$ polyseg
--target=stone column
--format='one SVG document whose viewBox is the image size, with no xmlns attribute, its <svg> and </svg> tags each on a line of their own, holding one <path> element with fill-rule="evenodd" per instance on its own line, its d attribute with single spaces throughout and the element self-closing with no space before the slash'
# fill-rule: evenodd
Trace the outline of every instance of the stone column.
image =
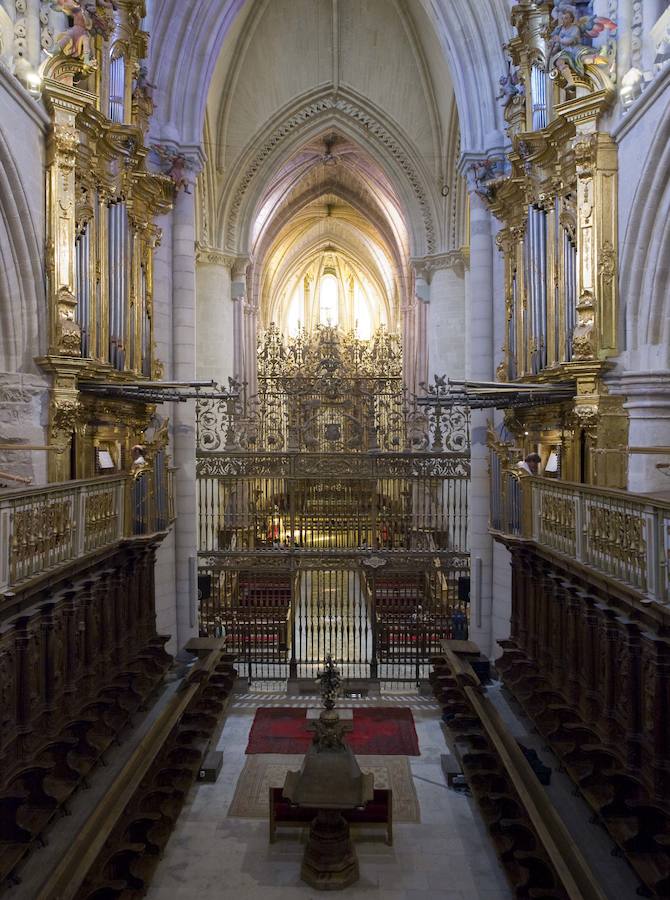
<svg viewBox="0 0 670 900">
<path fill-rule="evenodd" d="M 426 330 L 427 336 L 427 357 L 426 368 L 429 373 L 446 374 L 449 378 L 463 379 L 465 375 L 465 263 L 463 255 L 460 251 L 452 251 L 425 261 L 431 267 L 430 288 L 430 300 Z"/>
<path fill-rule="evenodd" d="M 231 269 L 235 262 L 233 258 L 211 248 L 198 248 L 196 274 L 196 341 L 197 351 L 196 374 L 197 380 L 213 380 L 227 389 L 228 378 L 235 374 L 234 306 L 231 295 Z"/>
<path fill-rule="evenodd" d="M 247 294 L 246 272 L 249 260 L 236 260 L 232 269 L 231 284 L 231 297 L 234 306 L 233 315 L 233 338 L 234 342 L 233 365 L 235 377 L 241 382 L 248 382 L 248 357 L 246 319 L 245 311 Z"/>
<path fill-rule="evenodd" d="M 256 359 L 257 347 L 257 310 L 251 301 L 247 299 L 244 308 L 245 364 L 245 380 L 248 385 L 248 390 L 249 396 L 254 396 L 257 392 L 257 363 Z"/>
<path fill-rule="evenodd" d="M 166 378 L 173 378 L 173 343 L 172 222 L 173 213 L 171 212 L 155 220 L 161 232 L 161 239 L 154 254 L 153 267 L 153 295 L 154 337 L 157 357 L 163 363 Z M 177 652 L 177 608 L 175 529 L 173 527 L 157 549 L 155 573 L 156 629 L 159 634 L 168 634 L 172 637 L 166 647 L 169 653 Z M 176 404 L 169 403 L 159 407 L 159 416 L 169 416 L 171 424 L 171 436 L 174 437 L 174 413 Z M 170 446 L 169 451 L 174 459 L 174 449 Z"/>
<path fill-rule="evenodd" d="M 413 329 L 413 340 L 412 344 L 413 356 L 411 360 L 413 381 L 412 388 L 415 393 L 421 393 L 419 385 L 428 382 L 427 322 L 428 316 L 428 308 L 430 301 L 430 287 L 425 275 L 418 271 L 415 278 L 415 292 L 411 325 Z"/>
<path fill-rule="evenodd" d="M 177 520 L 175 524 L 175 554 L 177 647 L 182 648 L 187 641 L 198 634 L 198 616 L 196 594 L 197 581 L 193 578 L 193 561 L 197 559 L 197 520 L 195 454 L 195 401 L 175 404 L 173 424 L 174 463 L 178 468 L 176 483 Z M 195 212 L 194 195 L 179 191 L 176 196 L 173 213 L 172 268 L 173 296 L 173 380 L 185 382 L 194 381 L 196 376 L 196 335 Z"/>
<path fill-rule="evenodd" d="M 670 376 L 667 371 L 627 372 L 620 377 L 617 391 L 626 394 L 625 408 L 629 416 L 629 426 L 628 489 L 633 492 L 646 493 L 670 490 L 670 469 L 656 467 L 660 464 L 667 465 L 670 461 Z"/>
<path fill-rule="evenodd" d="M 471 419 L 471 480 L 469 497 L 468 524 L 472 565 L 470 635 L 483 653 L 492 656 L 496 652 L 492 642 L 493 592 L 493 543 L 488 530 L 489 520 L 490 486 L 488 468 L 489 453 L 486 443 L 488 412 L 474 410 Z M 493 256 L 494 252 L 491 215 L 477 194 L 471 192 L 470 263 L 466 300 L 466 379 L 474 381 L 493 381 L 494 364 L 493 327 Z"/>
</svg>

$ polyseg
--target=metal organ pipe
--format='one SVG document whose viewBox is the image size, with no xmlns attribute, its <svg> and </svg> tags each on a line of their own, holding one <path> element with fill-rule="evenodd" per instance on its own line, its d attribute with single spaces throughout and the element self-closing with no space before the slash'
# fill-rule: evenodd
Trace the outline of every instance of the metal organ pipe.
<svg viewBox="0 0 670 900">
<path fill-rule="evenodd" d="M 560 243 L 561 234 L 560 217 L 560 205 L 558 197 L 555 198 L 553 213 L 553 264 L 554 270 L 551 274 L 551 280 L 554 284 L 553 292 L 553 337 L 552 358 L 554 363 L 561 361 L 561 326 L 562 316 L 560 308 L 560 284 L 556 276 L 562 249 Z"/>
<path fill-rule="evenodd" d="M 532 111 L 532 124 L 533 130 L 540 130 L 546 127 L 547 123 L 547 103 L 546 74 L 543 69 L 536 65 L 531 66 L 531 89 Z"/>
<path fill-rule="evenodd" d="M 125 366 L 126 347 L 126 313 L 128 301 L 127 289 L 128 275 L 128 242 L 127 211 L 124 201 L 119 206 L 119 244 L 121 251 L 121 258 L 119 268 L 120 291 L 119 306 L 119 346 L 118 369 L 123 370 Z"/>
<path fill-rule="evenodd" d="M 512 305 L 509 329 L 509 377 L 514 380 L 517 376 L 518 370 L 517 341 L 517 320 L 518 298 L 518 282 L 517 273 L 515 270 L 512 277 Z"/>
<path fill-rule="evenodd" d="M 122 268 L 123 264 L 121 240 L 120 203 L 114 205 L 114 235 L 115 233 L 114 246 L 115 256 L 114 260 L 115 280 L 114 303 L 114 318 L 115 354 L 114 365 L 119 369 L 120 347 L 121 296 L 122 285 L 121 278 Z"/>
<path fill-rule="evenodd" d="M 110 60 L 110 88 L 109 111 L 109 117 L 113 122 L 122 124 L 124 121 L 125 87 L 125 60 L 123 56 L 119 56 Z"/>
<path fill-rule="evenodd" d="M 107 312 L 108 320 L 109 342 L 109 361 L 113 366 L 115 363 L 115 348 L 116 344 L 115 329 L 115 317 L 114 313 L 116 288 L 115 285 L 116 273 L 115 236 L 115 227 L 114 204 L 110 203 L 107 209 L 107 239 L 108 261 L 108 308 Z"/>
<path fill-rule="evenodd" d="M 530 326 L 528 330 L 531 350 L 531 372 L 536 375 L 546 364 L 547 300 L 547 217 L 545 211 L 531 205 L 529 208 L 527 233 L 528 237 L 526 265 L 528 276 L 528 297 L 530 316 Z"/>
<path fill-rule="evenodd" d="M 547 242 L 548 232 L 546 211 L 537 209 L 538 247 L 538 256 L 539 260 L 538 271 L 538 294 L 539 316 L 538 350 L 539 368 L 545 368 L 547 364 Z"/>
<path fill-rule="evenodd" d="M 565 357 L 569 362 L 572 357 L 572 336 L 576 323 L 576 314 L 577 292 L 576 285 L 577 263 L 577 251 L 567 231 L 563 230 L 563 245 L 565 289 L 566 317 L 565 352 Z"/>
<path fill-rule="evenodd" d="M 521 371 L 516 374 L 525 374 L 528 370 L 528 349 L 531 339 L 531 325 L 533 294 L 533 288 L 531 238 L 532 228 L 530 212 L 523 242 L 523 257 L 525 296 L 525 308 L 522 323 L 522 332 L 520 336 L 520 353 Z"/>
<path fill-rule="evenodd" d="M 88 228 L 86 225 L 76 240 L 76 282 L 77 320 L 81 329 L 81 354 L 84 358 L 89 352 L 90 326 L 90 294 L 89 290 L 90 252 L 90 242 Z"/>
</svg>

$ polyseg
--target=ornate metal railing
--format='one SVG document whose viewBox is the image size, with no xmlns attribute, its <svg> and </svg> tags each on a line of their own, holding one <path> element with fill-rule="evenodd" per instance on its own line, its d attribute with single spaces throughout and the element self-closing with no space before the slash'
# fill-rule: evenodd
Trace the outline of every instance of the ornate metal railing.
<svg viewBox="0 0 670 900">
<path fill-rule="evenodd" d="M 617 490 L 610 490 L 546 478 L 519 475 L 508 470 L 500 473 L 501 483 L 510 494 L 518 493 L 518 502 L 506 503 L 501 501 L 504 491 L 492 495 L 491 516 L 491 529 L 499 534 L 528 540 L 562 555 L 639 592 L 645 599 L 663 603 L 670 602 L 670 502 Z"/>
<path fill-rule="evenodd" d="M 174 505 L 173 472 L 158 453 L 153 466 L 147 466 L 132 475 L 91 479 L 50 485 L 39 488 L 0 491 L 0 595 L 26 586 L 31 580 L 56 572 L 75 561 L 111 547 L 125 538 L 156 533 L 166 530 L 175 518 Z"/>
</svg>

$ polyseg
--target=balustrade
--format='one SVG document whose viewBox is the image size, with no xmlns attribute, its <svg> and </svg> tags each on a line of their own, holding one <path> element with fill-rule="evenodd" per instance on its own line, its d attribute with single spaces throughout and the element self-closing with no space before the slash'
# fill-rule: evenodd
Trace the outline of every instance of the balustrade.
<svg viewBox="0 0 670 900">
<path fill-rule="evenodd" d="M 174 470 L 167 466 L 163 454 L 158 452 L 153 466 L 147 466 L 132 475 L 113 476 L 52 485 L 39 488 L 0 491 L 0 594 L 12 591 L 47 573 L 53 573 L 73 562 L 96 552 L 110 548 L 119 541 L 132 536 L 153 534 L 167 529 L 175 519 L 174 500 Z"/>
<path fill-rule="evenodd" d="M 638 591 L 648 600 L 666 603 L 670 601 L 670 502 L 646 496 L 535 477 L 521 475 L 503 466 L 496 454 L 492 454 L 492 476 L 491 529 L 503 535 L 523 538 L 569 558 Z"/>
</svg>

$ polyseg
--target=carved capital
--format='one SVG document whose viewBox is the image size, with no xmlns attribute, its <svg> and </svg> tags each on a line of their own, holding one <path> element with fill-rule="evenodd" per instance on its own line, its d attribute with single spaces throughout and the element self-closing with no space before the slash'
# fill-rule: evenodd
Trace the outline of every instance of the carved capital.
<svg viewBox="0 0 670 900">
<path fill-rule="evenodd" d="M 82 420 L 82 407 L 80 401 L 75 398 L 57 398 L 52 399 L 51 405 L 50 426 L 50 442 L 56 449 L 59 454 L 65 452 L 69 446 L 72 433 L 81 429 L 83 425 Z"/>
<path fill-rule="evenodd" d="M 435 255 L 412 259 L 411 263 L 415 273 L 419 277 L 424 278 L 427 283 L 431 283 L 433 276 L 436 271 L 447 269 L 453 269 L 461 278 L 464 274 L 465 268 L 465 259 L 462 250 L 453 250 L 442 254 Z"/>
<path fill-rule="evenodd" d="M 238 257 L 224 253 L 224 251 L 201 244 L 196 245 L 196 261 L 200 263 L 212 264 L 222 266 L 232 271 L 239 263 Z"/>
</svg>

